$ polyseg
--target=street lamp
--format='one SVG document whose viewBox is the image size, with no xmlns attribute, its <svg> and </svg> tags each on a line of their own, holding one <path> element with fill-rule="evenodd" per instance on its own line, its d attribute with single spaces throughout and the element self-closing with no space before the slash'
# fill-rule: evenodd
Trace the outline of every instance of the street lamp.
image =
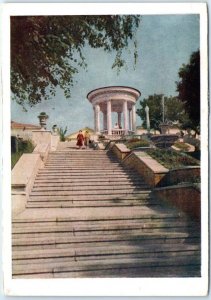
<svg viewBox="0 0 211 300">
<path fill-rule="evenodd" d="M 150 127 L 149 112 L 149 108 L 146 104 L 145 110 L 146 114 L 146 119 L 147 131 L 149 135 L 150 132 Z"/>
</svg>

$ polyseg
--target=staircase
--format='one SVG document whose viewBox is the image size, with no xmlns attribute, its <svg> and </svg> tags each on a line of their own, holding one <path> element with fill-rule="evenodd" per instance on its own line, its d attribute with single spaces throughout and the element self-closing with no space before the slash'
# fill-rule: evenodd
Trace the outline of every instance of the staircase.
<svg viewBox="0 0 211 300">
<path fill-rule="evenodd" d="M 126 169 L 111 153 L 104 151 L 63 149 L 50 153 L 44 169 L 39 170 L 25 210 L 13 220 L 13 278 L 38 278 L 113 277 L 193 277 L 200 276 L 200 228 L 198 223 L 191 220 L 184 214 L 172 208 L 161 206 L 156 200 L 149 197 L 151 191 L 143 179 L 134 170 Z"/>
</svg>

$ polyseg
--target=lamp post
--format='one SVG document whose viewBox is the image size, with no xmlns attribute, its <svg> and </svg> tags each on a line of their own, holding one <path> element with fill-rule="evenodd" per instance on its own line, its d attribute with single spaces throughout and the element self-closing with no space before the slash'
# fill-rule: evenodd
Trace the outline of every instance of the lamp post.
<svg viewBox="0 0 211 300">
<path fill-rule="evenodd" d="M 164 95 L 162 95 L 161 103 L 162 109 L 162 123 L 160 124 L 161 134 L 167 134 L 169 127 L 168 123 L 166 122 L 165 121 L 165 106 Z"/>
<path fill-rule="evenodd" d="M 165 107 L 164 96 L 162 96 L 162 108 L 163 120 L 163 124 L 165 121 Z"/>
<path fill-rule="evenodd" d="M 150 127 L 149 112 L 149 108 L 146 104 L 145 110 L 146 114 L 146 119 L 147 131 L 149 135 L 150 132 Z"/>
</svg>

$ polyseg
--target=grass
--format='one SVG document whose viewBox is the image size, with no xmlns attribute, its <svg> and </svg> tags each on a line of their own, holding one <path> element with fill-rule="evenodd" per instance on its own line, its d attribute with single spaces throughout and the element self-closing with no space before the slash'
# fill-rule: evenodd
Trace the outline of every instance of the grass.
<svg viewBox="0 0 211 300">
<path fill-rule="evenodd" d="M 15 165 L 18 161 L 24 152 L 25 153 L 32 153 L 34 149 L 35 148 L 33 144 L 30 140 L 26 141 L 22 141 L 18 140 L 18 152 L 12 153 L 11 154 L 11 168 L 13 169 Z"/>
<path fill-rule="evenodd" d="M 190 147 L 186 144 L 178 141 L 174 143 L 174 146 L 181 150 L 186 151 L 188 151 Z"/>
<path fill-rule="evenodd" d="M 141 147 L 149 147 L 150 143 L 149 145 L 149 142 L 143 139 L 137 139 L 136 138 L 128 140 L 125 144 L 129 149 L 133 149 Z"/>
<path fill-rule="evenodd" d="M 200 161 L 197 160 L 186 154 L 177 152 L 171 149 L 161 149 L 155 148 L 157 149 L 150 149 L 146 151 L 149 155 L 160 163 L 165 167 L 169 169 L 177 168 L 187 166 L 198 166 L 200 165 Z"/>
</svg>

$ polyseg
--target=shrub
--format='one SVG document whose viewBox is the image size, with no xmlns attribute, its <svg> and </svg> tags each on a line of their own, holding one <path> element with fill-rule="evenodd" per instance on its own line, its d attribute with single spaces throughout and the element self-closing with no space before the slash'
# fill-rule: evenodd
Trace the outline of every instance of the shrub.
<svg viewBox="0 0 211 300">
<path fill-rule="evenodd" d="M 24 152 L 25 153 L 32 153 L 35 147 L 34 146 L 32 142 L 33 141 L 27 140 L 20 140 L 19 138 L 18 143 L 18 152 L 15 153 L 11 153 L 11 166 L 12 170 L 13 168 Z"/>
<path fill-rule="evenodd" d="M 141 147 L 149 147 L 149 145 L 150 145 L 148 141 L 141 139 L 132 139 L 128 141 L 124 144 L 130 149 L 133 149 Z"/>
<path fill-rule="evenodd" d="M 64 130 L 62 127 L 60 127 L 59 132 L 60 137 L 60 141 L 65 141 L 65 135 L 67 131 L 67 125 Z"/>
<path fill-rule="evenodd" d="M 171 149 L 161 149 L 155 148 L 157 149 L 151 149 L 147 150 L 147 153 L 167 168 L 170 169 L 186 166 L 195 166 L 200 164 L 201 163 L 197 160 L 186 154 L 177 152 Z"/>
<path fill-rule="evenodd" d="M 184 151 L 188 151 L 190 147 L 186 144 L 178 141 L 174 143 L 174 146 L 178 148 L 179 149 L 183 150 Z"/>
<path fill-rule="evenodd" d="M 132 138 L 128 140 L 128 143 L 132 143 L 140 141 L 140 139 L 136 138 Z"/>
</svg>

